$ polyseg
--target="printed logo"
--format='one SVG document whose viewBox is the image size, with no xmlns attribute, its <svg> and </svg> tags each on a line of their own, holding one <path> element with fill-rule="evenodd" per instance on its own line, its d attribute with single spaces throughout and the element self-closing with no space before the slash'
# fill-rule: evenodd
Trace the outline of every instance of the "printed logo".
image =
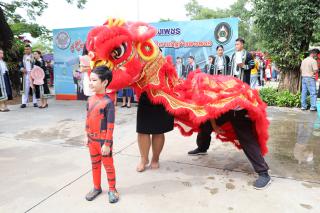
<svg viewBox="0 0 320 213">
<path fill-rule="evenodd" d="M 231 28 L 229 24 L 225 22 L 221 22 L 223 23 L 218 24 L 215 29 L 214 32 L 214 36 L 216 40 L 219 44 L 225 44 L 229 41 L 232 36 L 232 32 Z"/>
<path fill-rule="evenodd" d="M 59 32 L 56 36 L 55 41 L 55 42 L 58 48 L 63 49 L 67 49 L 69 47 L 71 40 L 71 39 L 68 33 L 64 31 Z"/>
</svg>

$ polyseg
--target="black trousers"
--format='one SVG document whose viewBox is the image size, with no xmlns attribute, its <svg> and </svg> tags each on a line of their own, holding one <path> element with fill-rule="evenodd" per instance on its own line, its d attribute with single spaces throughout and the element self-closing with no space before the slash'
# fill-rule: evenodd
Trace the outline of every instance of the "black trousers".
<svg viewBox="0 0 320 213">
<path fill-rule="evenodd" d="M 216 121 L 217 125 L 220 126 L 229 121 L 230 121 L 234 129 L 240 144 L 245 154 L 252 165 L 254 169 L 258 174 L 267 173 L 269 168 L 262 155 L 261 152 L 256 133 L 255 133 L 252 121 L 248 117 L 247 111 L 243 110 L 237 111 L 231 110 L 219 117 Z M 209 120 L 200 126 L 200 131 L 197 136 L 197 143 L 199 150 L 203 151 L 207 151 L 210 145 L 211 139 L 211 134 L 213 129 Z"/>
</svg>

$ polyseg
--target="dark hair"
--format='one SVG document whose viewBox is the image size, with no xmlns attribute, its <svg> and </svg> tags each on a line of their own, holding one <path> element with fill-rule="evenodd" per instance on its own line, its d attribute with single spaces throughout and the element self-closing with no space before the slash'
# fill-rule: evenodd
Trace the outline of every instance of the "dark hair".
<svg viewBox="0 0 320 213">
<path fill-rule="evenodd" d="M 1 48 L 0 46 L 0 51 L 5 51 Z"/>
<path fill-rule="evenodd" d="M 224 50 L 224 49 L 223 45 L 218 45 L 216 48 L 217 51 L 220 47 L 221 48 Z"/>
<path fill-rule="evenodd" d="M 242 43 L 243 44 L 245 44 L 245 40 L 244 39 L 239 37 L 239 38 L 236 39 L 236 43 L 238 41 Z"/>
<path fill-rule="evenodd" d="M 86 47 L 86 42 L 85 42 L 83 47 L 82 56 L 87 55 L 88 55 L 88 51 Z"/>
<path fill-rule="evenodd" d="M 175 58 L 177 59 L 182 59 L 182 58 L 178 56 L 178 57 Z"/>
<path fill-rule="evenodd" d="M 208 57 L 213 59 L 214 61 L 214 56 L 213 55 L 209 55 Z"/>
<path fill-rule="evenodd" d="M 110 83 L 112 80 L 112 72 L 108 67 L 104 66 L 99 66 L 95 67 L 92 71 L 92 73 L 93 73 L 97 74 L 99 79 L 103 82 L 103 81 L 108 80 L 108 85 L 107 83 L 106 88 Z"/>
<path fill-rule="evenodd" d="M 28 44 L 27 44 L 23 47 L 28 48 L 33 48 Z"/>
<path fill-rule="evenodd" d="M 33 51 L 39 54 L 41 57 L 42 55 L 41 51 L 37 50 L 35 51 Z"/>
<path fill-rule="evenodd" d="M 311 54 L 318 54 L 319 52 L 319 50 L 317 49 L 312 49 L 308 52 Z"/>
<path fill-rule="evenodd" d="M 194 60 L 195 58 L 192 56 L 187 57 Z"/>
</svg>

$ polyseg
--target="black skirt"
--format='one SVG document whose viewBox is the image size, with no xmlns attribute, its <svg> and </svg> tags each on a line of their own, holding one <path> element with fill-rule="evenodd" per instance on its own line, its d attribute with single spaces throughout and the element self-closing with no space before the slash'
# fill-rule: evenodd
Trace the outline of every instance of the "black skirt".
<svg viewBox="0 0 320 213">
<path fill-rule="evenodd" d="M 140 97 L 138 105 L 137 118 L 137 133 L 146 134 L 162 134 L 170 131 L 173 130 L 174 124 L 174 117 L 166 111 L 163 105 L 156 105 L 152 104 L 148 97 L 146 93 L 142 93 Z"/>
<path fill-rule="evenodd" d="M 3 82 L 1 83 L 4 83 L 3 87 L 4 88 L 0 87 L 0 99 L 8 100 L 12 100 L 13 96 L 12 95 L 12 90 L 10 80 L 8 73 L 9 72 L 5 72 L 5 74 L 3 74 Z M 3 89 L 4 91 L 1 90 Z M 0 74 L 1 76 L 1 72 Z"/>
<path fill-rule="evenodd" d="M 44 79 L 44 84 L 42 85 L 35 85 L 35 89 L 34 90 L 36 98 L 36 99 L 45 98 L 45 99 L 49 97 L 50 95 L 50 90 L 47 83 L 46 79 Z"/>
</svg>

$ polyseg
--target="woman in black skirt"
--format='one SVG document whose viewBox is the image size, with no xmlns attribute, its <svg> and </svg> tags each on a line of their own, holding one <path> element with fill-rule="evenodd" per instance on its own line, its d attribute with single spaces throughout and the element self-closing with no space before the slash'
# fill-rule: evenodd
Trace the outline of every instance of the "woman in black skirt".
<svg viewBox="0 0 320 213">
<path fill-rule="evenodd" d="M 41 93 L 38 96 L 40 95 L 41 103 L 39 107 L 39 108 L 43 109 L 48 107 L 48 104 L 47 99 L 49 98 L 50 94 L 49 86 L 48 85 L 48 81 L 50 77 L 49 73 L 45 65 L 45 63 L 42 57 L 42 55 L 40 51 L 35 51 L 34 54 L 35 64 L 33 64 L 42 68 L 45 74 L 44 80 L 44 84 L 35 89 L 37 90 L 38 89 L 40 90 L 37 92 L 36 90 L 36 93 Z"/>
<path fill-rule="evenodd" d="M 146 167 L 149 163 L 149 152 L 151 145 L 153 154 L 150 166 L 153 170 L 159 168 L 159 157 L 164 145 L 165 138 L 164 133 L 168 132 L 172 130 L 174 125 L 174 120 L 173 116 L 168 113 L 162 105 L 156 105 L 152 104 L 148 97 L 146 93 L 142 93 L 139 100 L 137 116 L 137 125 L 138 141 L 141 158 L 140 162 L 137 167 L 137 171 L 140 172 L 144 171 Z"/>
</svg>

